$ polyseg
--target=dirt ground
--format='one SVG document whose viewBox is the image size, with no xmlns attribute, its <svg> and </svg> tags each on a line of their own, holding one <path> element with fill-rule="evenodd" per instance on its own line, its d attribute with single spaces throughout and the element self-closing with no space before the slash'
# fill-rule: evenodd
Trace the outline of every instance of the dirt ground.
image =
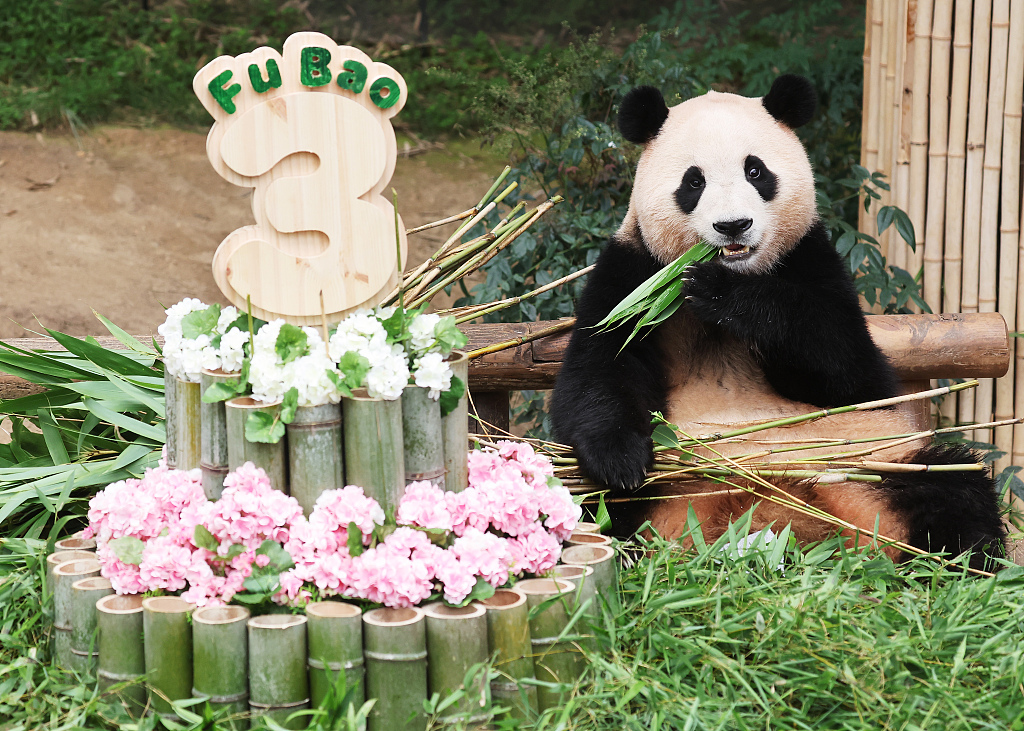
<svg viewBox="0 0 1024 731">
<path fill-rule="evenodd" d="M 95 310 L 132 333 L 153 333 L 163 320 L 162 308 L 190 295 L 208 302 L 226 302 L 212 278 L 211 263 L 215 249 L 230 231 L 252 222 L 249 190 L 236 187 L 217 176 L 206 158 L 204 134 L 170 129 L 101 128 L 81 136 L 0 132 L 0 338 L 32 336 L 24 328 L 40 331 L 41 325 L 74 335 L 107 334 L 91 311 Z M 500 170 L 501 162 L 468 144 L 399 159 L 392 185 L 398 191 L 399 209 L 409 228 L 465 210 L 477 202 Z M 410 237 L 410 266 L 419 263 L 436 250 L 449 228 L 439 228 Z"/>
</svg>

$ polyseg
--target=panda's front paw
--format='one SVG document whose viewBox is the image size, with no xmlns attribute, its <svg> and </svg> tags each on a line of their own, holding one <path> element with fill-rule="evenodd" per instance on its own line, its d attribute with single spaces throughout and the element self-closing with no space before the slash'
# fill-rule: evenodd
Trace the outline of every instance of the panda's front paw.
<svg viewBox="0 0 1024 731">
<path fill-rule="evenodd" d="M 641 434 L 618 435 L 614 444 L 601 444 L 577 445 L 576 451 L 581 469 L 585 475 L 606 486 L 614 492 L 634 490 L 641 486 L 653 461 L 652 439 Z"/>
<path fill-rule="evenodd" d="M 686 282 L 683 291 L 688 307 L 701 321 L 721 325 L 727 324 L 730 318 L 729 308 L 733 274 L 723 266 L 715 262 L 706 262 L 691 266 L 686 273 Z"/>
</svg>

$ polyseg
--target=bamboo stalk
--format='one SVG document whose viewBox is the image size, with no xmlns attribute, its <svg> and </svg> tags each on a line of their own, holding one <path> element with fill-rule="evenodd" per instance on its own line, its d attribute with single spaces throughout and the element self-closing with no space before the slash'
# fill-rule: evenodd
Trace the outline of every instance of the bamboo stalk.
<svg viewBox="0 0 1024 731">
<path fill-rule="evenodd" d="M 421 610 L 414 608 L 391 609 L 383 608 L 368 612 L 363 616 L 364 650 L 366 669 L 366 697 L 377 699 L 368 719 L 368 731 L 392 731 L 399 728 L 425 731 L 427 723 L 422 704 L 427 697 L 428 680 L 425 617 Z"/>
<path fill-rule="evenodd" d="M 113 593 L 112 585 L 108 579 L 99 577 L 76 580 L 72 585 L 71 612 L 71 638 L 72 668 L 80 672 L 90 672 L 98 656 L 98 649 L 96 645 L 96 629 L 97 623 L 96 604 L 99 599 Z"/>
<path fill-rule="evenodd" d="M 926 216 L 929 134 L 929 90 L 932 55 L 933 0 L 916 0 L 916 18 L 913 24 L 912 91 L 911 120 L 909 126 L 909 183 L 908 192 L 909 206 L 907 210 L 918 239 L 915 252 L 904 247 L 907 255 L 908 271 L 915 275 L 922 269 L 927 242 L 923 237 L 926 230 Z M 913 2 L 907 12 L 913 12 Z"/>
<path fill-rule="evenodd" d="M 297 408 L 293 421 L 286 426 L 289 470 L 289 494 L 298 501 L 307 517 L 311 514 L 318 498 L 324 491 L 344 488 L 344 465 L 342 413 L 342 404 L 329 404 Z"/>
<path fill-rule="evenodd" d="M 611 545 L 612 541 L 610 537 L 599 534 L 585 532 L 578 529 L 573 530 L 566 542 L 569 545 L 582 545 L 605 546 Z"/>
<path fill-rule="evenodd" d="M 178 449 L 177 388 L 178 378 L 165 369 L 164 374 L 165 420 L 165 444 L 164 453 L 167 466 L 172 469 L 177 468 L 177 455 Z"/>
<path fill-rule="evenodd" d="M 365 494 L 375 499 L 388 515 L 394 515 L 406 485 L 404 461 L 401 400 L 389 401 L 369 397 L 365 391 L 360 390 L 343 399 L 346 483 L 361 486 Z"/>
<path fill-rule="evenodd" d="M 76 534 L 76 535 L 55 542 L 54 547 L 55 552 L 76 550 L 90 552 L 95 551 L 96 545 L 96 541 L 91 538 L 83 538 Z"/>
<path fill-rule="evenodd" d="M 537 689 L 535 685 L 520 682 L 534 680 L 534 665 L 530 640 L 529 613 L 526 596 L 513 588 L 497 590 L 493 596 L 481 601 L 487 611 L 488 646 L 494 657 L 494 667 L 501 675 L 491 681 L 491 695 L 499 704 L 510 706 L 510 716 L 524 721 L 531 718 L 538 712 Z"/>
<path fill-rule="evenodd" d="M 306 636 L 307 617 L 300 615 L 275 614 L 254 617 L 248 620 L 250 707 L 254 719 L 263 716 L 289 729 L 304 728 L 308 720 L 302 716 L 288 720 L 296 712 L 309 708 L 310 697 L 306 666 L 308 658 Z"/>
<path fill-rule="evenodd" d="M 469 359 L 474 359 L 487 354 L 496 352 L 521 345 L 560 332 L 570 329 L 575 325 L 576 318 L 567 318 L 557 324 L 534 332 L 528 335 L 515 338 L 471 351 L 467 354 Z"/>
<path fill-rule="evenodd" d="M 489 713 L 480 713 L 480 708 L 486 708 L 487 673 L 482 670 L 489 657 L 486 608 L 476 602 L 464 607 L 451 607 L 439 602 L 422 607 L 426 620 L 428 687 L 431 695 L 438 694 L 443 699 L 461 689 L 465 691 L 462 700 L 447 707 L 441 714 L 442 719 L 451 722 L 456 717 L 469 724 L 484 723 L 489 717 Z M 467 678 L 475 665 L 476 673 L 471 679 Z M 469 688 L 464 685 L 468 679 L 472 683 Z"/>
<path fill-rule="evenodd" d="M 195 610 L 192 616 L 193 630 L 193 678 L 192 697 L 204 698 L 216 712 L 228 708 L 230 714 L 245 714 L 248 710 L 248 651 L 247 622 L 251 614 L 245 607 L 235 606 L 214 607 L 206 606 Z M 240 721 L 233 726 L 240 729 L 243 725 Z"/>
<path fill-rule="evenodd" d="M 142 602 L 145 664 L 150 703 L 158 714 L 172 719 L 176 718 L 171 702 L 190 698 L 192 692 L 193 670 L 193 648 L 190 615 L 196 606 L 178 597 L 162 596 L 145 598 Z"/>
<path fill-rule="evenodd" d="M 177 447 L 175 465 L 177 469 L 188 470 L 199 468 L 201 461 L 201 383 L 193 383 L 178 379 L 175 396 L 176 400 L 176 439 Z"/>
<path fill-rule="evenodd" d="M 106 692 L 112 687 L 117 686 L 116 694 L 134 717 L 141 716 L 146 700 L 146 691 L 142 681 L 146 671 L 143 641 L 143 597 L 139 595 L 109 595 L 98 600 L 96 605 L 98 634 L 97 645 L 99 654 L 97 672 L 99 691 Z"/>
<path fill-rule="evenodd" d="M 913 33 L 913 27 L 909 24 L 911 8 L 919 4 L 917 0 L 897 0 L 898 11 L 896 80 L 897 86 L 893 100 L 892 161 L 891 194 L 893 204 L 905 211 L 910 211 L 910 156 L 912 99 L 914 95 L 913 81 L 914 69 L 914 49 L 916 42 Z M 913 273 L 909 248 L 900 236 L 886 231 L 890 241 L 890 263 Z"/>
<path fill-rule="evenodd" d="M 577 522 L 575 530 L 588 533 L 600 534 L 602 532 L 599 524 L 592 522 L 585 522 L 581 521 Z"/>
<path fill-rule="evenodd" d="M 307 605 L 306 610 L 307 619 L 308 659 L 311 705 L 315 709 L 320 707 L 329 690 L 340 676 L 344 676 L 345 687 L 352 693 L 351 699 L 352 707 L 357 711 L 365 701 L 362 612 L 359 607 L 344 602 L 324 601 Z"/>
<path fill-rule="evenodd" d="M 95 559 L 96 555 L 93 551 L 83 550 L 60 550 L 48 555 L 46 560 L 45 577 L 45 589 L 48 596 L 52 596 L 54 591 L 54 586 L 53 569 L 58 565 L 65 562 L 78 559 Z"/>
<path fill-rule="evenodd" d="M 924 298 L 932 312 L 942 312 L 942 291 L 946 181 L 945 177 L 947 160 L 949 112 L 948 103 L 951 54 L 953 1 L 939 0 L 935 5 L 931 35 L 931 50 L 929 104 L 927 139 L 927 203 L 924 229 L 923 264 L 924 268 L 923 283 Z"/>
<path fill-rule="evenodd" d="M 873 7 L 875 0 L 866 0 L 864 44 L 862 59 L 862 127 L 860 154 L 859 158 L 861 165 L 870 171 L 876 168 L 869 162 L 869 129 L 874 112 L 871 93 L 873 81 L 872 72 L 872 62 L 877 60 L 872 52 L 872 29 Z M 862 206 L 858 206 L 858 230 L 865 231 L 865 212 Z M 877 159 L 877 147 L 873 147 L 872 152 Z"/>
<path fill-rule="evenodd" d="M 401 399 L 404 471 L 404 481 L 406 485 L 418 481 L 428 481 L 444 489 L 445 485 L 445 462 L 444 443 L 439 402 L 430 398 L 428 389 L 409 384 L 404 390 Z"/>
<path fill-rule="evenodd" d="M 475 207 L 461 213 L 453 215 L 443 219 L 422 225 L 421 226 L 406 230 L 406 234 L 410 235 L 458 221 L 474 216 L 478 212 Z"/>
<path fill-rule="evenodd" d="M 587 274 L 591 272 L 596 265 L 591 265 L 534 290 L 522 295 L 505 299 L 497 302 L 478 305 L 451 311 L 450 314 L 456 314 L 456 324 L 464 323 L 520 303 L 525 300 L 544 293 Z"/>
<path fill-rule="evenodd" d="M 201 414 L 201 459 L 200 464 L 204 494 L 210 500 L 218 500 L 222 492 L 224 479 L 228 472 L 228 451 L 224 401 L 210 403 L 202 402 L 200 406 Z M 238 374 L 228 373 L 218 370 L 203 370 L 201 377 L 201 394 L 205 394 L 207 390 L 215 383 L 238 379 Z"/>
<path fill-rule="evenodd" d="M 460 492 L 468 486 L 468 367 L 469 359 L 467 353 L 460 351 L 453 351 L 447 360 L 453 372 L 453 379 L 457 377 L 466 388 L 466 393 L 460 398 L 456 407 L 448 414 L 442 417 L 442 426 L 445 476 L 444 489 L 448 491 Z"/>
<path fill-rule="evenodd" d="M 562 551 L 561 560 L 564 565 L 591 567 L 594 572 L 592 578 L 595 591 L 613 611 L 617 611 L 620 604 L 618 596 L 618 583 L 614 549 L 609 546 L 592 545 L 568 546 Z"/>
<path fill-rule="evenodd" d="M 520 581 L 515 585 L 517 590 L 526 595 L 530 613 L 529 625 L 536 680 L 556 685 L 554 687 L 543 685 L 538 687 L 538 707 L 542 711 L 560 704 L 578 679 L 583 669 L 582 655 L 570 642 L 562 638 L 567 629 L 573 600 L 573 584 L 560 579 L 544 578 Z"/>
<path fill-rule="evenodd" d="M 257 401 L 250 396 L 234 398 L 226 402 L 225 416 L 228 445 L 228 467 L 233 471 L 246 462 L 250 462 L 265 471 L 273 487 L 287 493 L 288 483 L 288 470 L 286 441 L 283 439 L 274 444 L 251 442 L 245 438 L 245 423 L 251 411 L 262 411 L 276 417 L 280 409 L 280 402 L 269 404 Z"/>
<path fill-rule="evenodd" d="M 100 572 L 100 562 L 94 558 L 74 559 L 63 562 L 53 568 L 53 605 L 54 617 L 53 656 L 61 667 L 72 669 L 77 665 L 72 651 L 73 609 L 73 584 L 79 580 L 99 576 Z"/>
</svg>

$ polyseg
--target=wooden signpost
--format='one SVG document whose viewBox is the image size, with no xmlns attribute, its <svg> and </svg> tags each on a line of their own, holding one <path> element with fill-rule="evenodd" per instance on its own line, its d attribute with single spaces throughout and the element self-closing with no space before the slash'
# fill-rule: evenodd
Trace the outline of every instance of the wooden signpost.
<svg viewBox="0 0 1024 731">
<path fill-rule="evenodd" d="M 250 296 L 254 316 L 269 320 L 279 317 L 298 325 L 319 325 L 325 318 L 334 323 L 356 308 L 376 305 L 396 284 L 407 249 L 405 226 L 384 194 L 395 167 L 397 147 L 390 119 L 401 110 L 409 96 L 404 79 L 388 65 L 374 62 L 359 49 L 338 45 L 322 33 L 302 32 L 287 38 L 282 54 L 266 46 L 236 57 L 221 56 L 207 64 L 194 77 L 193 90 L 215 120 L 207 141 L 207 153 L 216 171 L 229 182 L 254 189 L 252 205 L 256 223 L 233 231 L 220 245 L 212 261 L 215 280 L 227 298 L 243 310 Z M 402 255 L 399 263 L 396 229 Z"/>
</svg>

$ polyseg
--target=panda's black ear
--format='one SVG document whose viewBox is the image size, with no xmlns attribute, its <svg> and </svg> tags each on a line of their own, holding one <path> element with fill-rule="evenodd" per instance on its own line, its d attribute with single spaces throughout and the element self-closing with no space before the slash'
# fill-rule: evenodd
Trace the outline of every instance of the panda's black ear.
<svg viewBox="0 0 1024 731">
<path fill-rule="evenodd" d="M 781 76 L 776 79 L 767 95 L 763 97 L 762 104 L 772 117 L 793 129 L 801 126 L 809 122 L 815 111 L 817 100 L 817 95 L 809 80 L 801 76 L 787 74 Z"/>
<path fill-rule="evenodd" d="M 669 111 L 661 92 L 653 86 L 639 86 L 627 93 L 620 106 L 618 117 L 618 125 L 621 132 L 628 141 L 640 144 L 647 143 L 657 135 L 668 115 Z"/>
</svg>

